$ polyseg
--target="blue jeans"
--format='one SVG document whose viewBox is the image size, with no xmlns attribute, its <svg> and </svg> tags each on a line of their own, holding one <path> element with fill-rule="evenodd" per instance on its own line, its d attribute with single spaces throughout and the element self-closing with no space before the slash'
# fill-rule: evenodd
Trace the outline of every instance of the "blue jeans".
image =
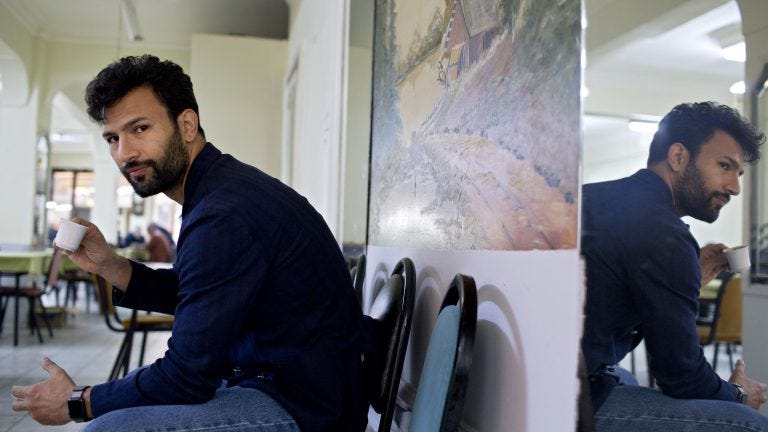
<svg viewBox="0 0 768 432">
<path fill-rule="evenodd" d="M 732 432 L 761 431 L 768 432 L 768 417 L 747 406 L 733 402 L 710 400 L 676 399 L 664 395 L 658 390 L 640 386 L 622 385 L 613 388 L 605 402 L 595 415 L 594 419 L 597 432 L 631 432 L 635 431 L 662 432 Z"/>
<path fill-rule="evenodd" d="M 266 432 L 301 432 L 292 418 L 281 405 L 260 390 L 237 387 L 218 389 L 214 397 L 206 403 L 194 405 L 162 405 L 135 407 L 112 411 L 97 418 L 86 425 L 83 432 L 162 432 L 166 431 L 183 432 L 189 431 Z"/>
</svg>

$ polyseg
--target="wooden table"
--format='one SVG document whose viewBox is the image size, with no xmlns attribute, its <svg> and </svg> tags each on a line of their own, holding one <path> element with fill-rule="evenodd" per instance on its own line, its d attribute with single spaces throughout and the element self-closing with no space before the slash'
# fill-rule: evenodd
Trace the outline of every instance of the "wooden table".
<svg viewBox="0 0 768 432">
<path fill-rule="evenodd" d="M 20 280 L 21 276 L 26 275 L 31 278 L 37 278 L 45 273 L 50 259 L 52 255 L 52 250 L 0 250 L 0 275 L 10 275 L 15 277 L 15 287 L 17 291 L 20 290 Z M 19 296 L 17 295 L 14 300 L 14 346 L 18 346 L 18 326 Z"/>
</svg>

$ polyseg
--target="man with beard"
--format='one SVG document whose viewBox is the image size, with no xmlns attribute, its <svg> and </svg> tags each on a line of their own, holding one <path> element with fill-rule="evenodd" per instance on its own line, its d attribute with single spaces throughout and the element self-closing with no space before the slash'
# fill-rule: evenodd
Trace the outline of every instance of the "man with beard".
<svg viewBox="0 0 768 432">
<path fill-rule="evenodd" d="M 740 359 L 729 381 L 723 381 L 706 361 L 697 336 L 696 321 L 700 288 L 720 272 L 729 270 L 722 244 L 700 247 L 681 218 L 687 216 L 712 223 L 731 197 L 740 193 L 740 180 L 745 164 L 757 160 L 764 135 L 757 133 L 734 109 L 711 102 L 678 105 L 662 119 L 651 143 L 647 167 L 626 178 L 584 186 L 581 250 L 586 262 L 587 288 L 586 316 L 582 347 L 589 377 L 595 425 L 598 431 L 689 431 L 768 430 L 768 419 L 756 410 L 764 403 L 766 386 L 747 377 L 744 364 Z M 650 359 L 649 367 L 661 390 L 637 386 L 637 382 L 629 372 L 618 367 L 617 363 L 643 339 Z"/>
<path fill-rule="evenodd" d="M 219 151 L 205 137 L 190 79 L 177 64 L 148 55 L 122 58 L 101 71 L 85 90 L 89 115 L 102 125 L 104 139 L 116 164 L 141 197 L 162 193 L 182 205 L 182 222 L 178 240 L 176 265 L 171 270 L 154 270 L 114 254 L 96 226 L 78 219 L 89 228 L 78 250 L 67 254 L 79 266 L 108 280 L 114 287 L 114 301 L 121 306 L 174 314 L 174 325 L 164 357 L 118 380 L 89 387 L 76 385 L 66 372 L 46 357 L 41 364 L 51 377 L 37 385 L 12 387 L 13 410 L 27 410 L 37 422 L 53 425 L 95 419 L 85 430 L 114 432 L 146 430 L 289 431 L 317 432 L 364 431 L 368 408 L 361 382 L 361 356 L 368 337 L 341 250 L 322 218 L 302 196 L 270 176 Z"/>
</svg>

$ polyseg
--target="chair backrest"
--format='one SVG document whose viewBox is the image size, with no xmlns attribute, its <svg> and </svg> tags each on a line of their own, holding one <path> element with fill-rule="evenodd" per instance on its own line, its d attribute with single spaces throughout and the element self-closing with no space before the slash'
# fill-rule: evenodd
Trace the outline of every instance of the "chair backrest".
<svg viewBox="0 0 768 432">
<path fill-rule="evenodd" d="M 451 284 L 441 306 L 429 343 L 413 408 L 409 430 L 414 432 L 443 431 L 457 431 L 459 427 L 467 388 L 472 359 L 477 318 L 477 296 L 474 278 L 457 273 Z"/>
<path fill-rule="evenodd" d="M 355 264 L 350 267 L 350 275 L 352 279 L 354 289 L 358 302 L 362 308 L 362 302 L 364 282 L 366 271 L 366 258 L 365 254 L 361 254 L 354 260 Z"/>
<path fill-rule="evenodd" d="M 739 275 L 735 275 L 730 280 L 725 287 L 722 297 L 719 310 L 716 327 L 713 338 L 717 342 L 741 342 L 742 336 L 743 302 L 741 288 L 741 279 Z"/>
<path fill-rule="evenodd" d="M 122 321 L 112 301 L 112 288 L 109 284 L 103 277 L 94 274 L 93 278 L 96 294 L 99 304 L 99 312 L 105 317 L 105 321 L 107 325 L 111 330 L 120 332 L 124 331 L 121 322 Z"/>
<path fill-rule="evenodd" d="M 411 328 L 414 300 L 415 270 L 413 262 L 408 258 L 403 258 L 396 265 L 389 279 L 376 295 L 370 309 L 369 316 L 373 318 L 378 357 L 368 360 L 367 368 L 373 371 L 375 380 L 371 385 L 370 402 L 375 411 L 381 414 L 378 431 L 389 431 L 392 423 L 401 376 Z"/>
<path fill-rule="evenodd" d="M 713 342 L 717 332 L 717 328 L 723 299 L 727 286 L 734 277 L 734 273 L 724 272 L 717 276 L 720 282 L 714 302 L 709 302 L 712 311 L 702 311 L 701 307 L 707 303 L 700 302 L 700 307 L 699 316 L 697 319 L 697 326 L 699 327 L 700 343 L 703 345 L 707 345 Z"/>
<path fill-rule="evenodd" d="M 577 417 L 577 423 L 576 432 L 593 432 L 595 431 L 589 378 L 586 369 L 586 361 L 580 344 L 577 372 L 579 380 L 579 390 Z"/>
</svg>

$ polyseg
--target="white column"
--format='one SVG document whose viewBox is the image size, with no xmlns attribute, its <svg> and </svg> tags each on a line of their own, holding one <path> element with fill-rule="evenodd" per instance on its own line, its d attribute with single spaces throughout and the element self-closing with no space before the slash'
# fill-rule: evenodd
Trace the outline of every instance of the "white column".
<svg viewBox="0 0 768 432">
<path fill-rule="evenodd" d="M 119 221 L 116 194 L 118 182 L 119 171 L 108 152 L 108 148 L 100 136 L 93 135 L 93 152 L 95 187 L 95 204 L 91 214 L 92 222 L 97 225 L 109 243 L 113 244 L 117 244 L 117 233 Z"/>
<path fill-rule="evenodd" d="M 3 209 L 0 213 L 0 243 L 31 244 L 33 236 L 33 227 L 37 138 L 36 134 L 37 98 L 34 94 L 26 104 L 17 106 L 5 105 L 0 102 L 0 201 Z"/>
</svg>

